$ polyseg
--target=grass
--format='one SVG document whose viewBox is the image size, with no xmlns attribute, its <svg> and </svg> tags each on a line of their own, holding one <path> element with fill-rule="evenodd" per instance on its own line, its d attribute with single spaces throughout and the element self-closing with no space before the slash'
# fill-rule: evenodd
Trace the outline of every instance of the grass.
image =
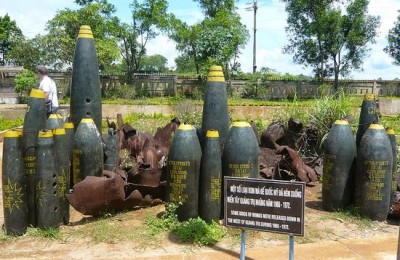
<svg viewBox="0 0 400 260">
<path fill-rule="evenodd" d="M 357 225 L 360 229 L 366 229 L 374 227 L 374 221 L 368 218 L 363 217 L 358 213 L 354 207 L 350 207 L 350 208 L 337 211 L 333 212 L 326 216 L 321 219 L 326 219 L 337 220 L 341 222 L 346 222 Z"/>
<path fill-rule="evenodd" d="M 15 128 L 23 125 L 23 121 L 25 121 L 21 118 L 10 120 L 11 119 L 6 119 L 2 117 L 0 117 L 0 131 L 3 131 L 9 129 Z"/>
<path fill-rule="evenodd" d="M 63 238 L 63 236 L 59 229 L 50 228 L 48 229 L 30 228 L 28 228 L 27 233 L 28 236 L 43 238 L 51 240 L 62 240 Z"/>
</svg>

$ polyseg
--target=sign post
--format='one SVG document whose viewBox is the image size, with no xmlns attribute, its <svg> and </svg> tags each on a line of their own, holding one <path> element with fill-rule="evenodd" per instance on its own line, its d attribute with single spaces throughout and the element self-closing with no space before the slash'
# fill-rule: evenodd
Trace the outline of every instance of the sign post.
<svg viewBox="0 0 400 260">
<path fill-rule="evenodd" d="M 294 236 L 304 236 L 304 214 L 305 192 L 305 182 L 297 182 L 260 179 L 230 177 L 224 176 L 224 194 L 225 198 L 224 213 L 225 225 L 229 227 L 237 227 L 242 228 L 241 259 L 244 259 L 245 245 L 245 229 L 249 228 L 257 230 L 287 234 L 289 235 L 289 259 L 294 259 Z"/>
</svg>

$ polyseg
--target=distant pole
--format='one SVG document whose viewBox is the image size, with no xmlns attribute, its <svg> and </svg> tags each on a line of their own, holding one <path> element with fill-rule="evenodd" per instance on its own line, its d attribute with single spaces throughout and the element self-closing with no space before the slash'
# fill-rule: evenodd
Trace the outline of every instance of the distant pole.
<svg viewBox="0 0 400 260">
<path fill-rule="evenodd" d="M 254 0 L 253 2 L 253 6 L 254 16 L 253 14 L 254 21 L 253 36 L 254 34 L 253 41 L 253 74 L 255 73 L 257 68 L 256 61 L 256 30 L 257 32 L 256 25 L 256 16 L 258 7 L 257 4 L 257 0 Z"/>
<path fill-rule="evenodd" d="M 256 24 L 256 16 L 258 7 L 257 2 L 257 0 L 253 0 L 253 2 L 251 3 L 246 3 L 248 4 L 252 4 L 251 7 L 244 8 L 248 11 L 254 10 L 253 11 L 253 20 L 254 18 L 253 25 L 253 74 L 255 73 L 257 68 L 256 61 L 256 33 L 257 29 Z"/>
</svg>

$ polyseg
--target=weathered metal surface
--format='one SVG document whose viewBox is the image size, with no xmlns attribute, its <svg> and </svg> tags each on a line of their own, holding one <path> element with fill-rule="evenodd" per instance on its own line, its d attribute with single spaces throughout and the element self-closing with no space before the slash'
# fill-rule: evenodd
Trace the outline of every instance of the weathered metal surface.
<svg viewBox="0 0 400 260">
<path fill-rule="evenodd" d="M 203 145 L 199 186 L 199 216 L 204 220 L 208 222 L 214 221 L 218 222 L 221 216 L 222 187 L 222 174 L 221 153 L 219 137 L 218 131 L 214 130 L 207 131 Z"/>
<path fill-rule="evenodd" d="M 94 39 L 90 27 L 86 25 L 81 25 L 76 44 L 73 62 L 72 78 L 71 85 L 71 99 L 70 103 L 71 115 L 71 120 L 77 128 L 82 119 L 89 117 L 93 118 L 93 120 L 99 132 L 101 132 L 102 112 L 101 94 L 100 83 L 99 70 Z"/>
<path fill-rule="evenodd" d="M 275 170 L 281 169 L 280 170 L 284 169 L 294 174 L 298 180 L 308 183 L 318 180 L 316 173 L 313 169 L 304 163 L 298 152 L 291 148 L 287 146 L 277 146 L 276 153 L 284 156 L 280 163 L 275 168 Z M 279 173 L 274 175 L 277 180 L 280 175 L 280 179 L 284 179 L 286 178 L 279 174 Z"/>
<path fill-rule="evenodd" d="M 346 208 L 353 202 L 354 194 L 354 180 L 355 162 L 357 154 L 357 150 L 355 141 L 351 127 L 347 121 L 343 120 L 337 120 L 333 125 L 324 143 L 324 165 L 322 189 L 322 206 L 325 210 L 334 211 Z"/>
<path fill-rule="evenodd" d="M 76 130 L 74 138 L 73 159 L 72 159 L 74 182 L 72 183 L 76 184 L 80 181 L 84 180 L 88 176 L 101 176 L 103 171 L 103 144 L 99 133 L 94 122 L 91 118 L 83 118 Z"/>
<path fill-rule="evenodd" d="M 73 193 L 67 195 L 67 198 L 73 207 L 78 211 L 85 215 L 93 215 L 95 216 L 105 212 L 109 212 L 125 210 L 131 210 L 137 208 L 157 205 L 165 199 L 165 182 L 159 182 L 157 186 L 153 186 L 129 183 L 126 183 L 120 175 L 110 171 L 104 171 L 103 177 L 89 176 L 84 180 L 74 186 Z"/>
<path fill-rule="evenodd" d="M 25 164 L 25 171 L 27 180 L 28 218 L 28 224 L 36 227 L 37 223 L 36 200 L 35 194 L 36 194 L 35 182 L 36 176 L 36 150 L 39 130 L 45 128 L 46 120 L 45 97 L 44 91 L 36 89 L 32 89 L 30 95 L 24 119 L 23 132 L 23 153 Z"/>
<path fill-rule="evenodd" d="M 364 99 L 362 103 L 361 108 L 359 119 L 359 123 L 356 136 L 356 144 L 358 148 L 362 137 L 370 125 L 370 124 L 374 122 L 378 122 L 377 105 L 377 101 L 375 98 L 374 94 L 368 94 L 364 95 Z"/>
<path fill-rule="evenodd" d="M 60 209 L 60 202 L 58 192 L 59 190 L 58 185 L 59 185 L 58 181 L 59 173 L 56 164 L 56 158 L 53 135 L 51 131 L 39 131 L 38 140 L 37 157 L 36 188 L 37 221 L 37 227 L 46 229 L 51 228 L 58 228 L 61 222 Z"/>
<path fill-rule="evenodd" d="M 7 235 L 22 235 L 26 233 L 28 222 L 27 193 L 26 192 L 26 181 L 24 169 L 24 163 L 22 151 L 22 142 L 21 133 L 17 131 L 6 131 L 3 144 L 2 173 L 3 204 L 4 220 L 4 228 Z"/>
<path fill-rule="evenodd" d="M 228 106 L 226 85 L 223 72 L 221 66 L 211 66 L 208 76 L 205 90 L 205 94 L 203 107 L 201 140 L 203 145 L 207 131 L 212 129 L 218 131 L 220 136 L 219 141 L 221 145 L 221 150 L 225 143 L 229 130 L 229 123 L 230 125 Z"/>
<path fill-rule="evenodd" d="M 198 215 L 198 194 L 201 157 L 202 154 L 200 144 L 197 135 L 193 126 L 181 124 L 175 133 L 169 153 L 167 164 L 167 182 L 166 201 L 174 203 L 179 206 L 176 212 L 178 219 L 182 221 L 197 217 Z"/>
<path fill-rule="evenodd" d="M 56 160 L 56 164 L 55 166 L 58 172 L 57 175 L 57 179 L 58 193 L 60 208 L 59 210 L 60 214 L 60 220 L 62 224 L 68 224 L 70 215 L 69 210 L 70 206 L 65 196 L 69 192 L 70 182 L 70 162 L 71 156 L 68 147 L 68 142 L 66 132 L 64 128 L 58 128 L 53 130 L 54 140 L 54 147 Z"/>
<path fill-rule="evenodd" d="M 390 198 L 392 178 L 392 149 L 389 138 L 386 133 L 382 125 L 378 124 L 371 124 L 361 139 L 358 150 L 356 167 L 355 200 L 355 206 L 356 208 L 362 216 L 367 217 L 373 220 L 382 221 L 386 220 L 390 205 Z"/>
</svg>

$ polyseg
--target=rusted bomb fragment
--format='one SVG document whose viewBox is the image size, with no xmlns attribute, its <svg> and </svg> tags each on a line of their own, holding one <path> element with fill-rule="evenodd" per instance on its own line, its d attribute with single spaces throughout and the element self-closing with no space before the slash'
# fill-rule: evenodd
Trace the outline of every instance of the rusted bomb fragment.
<svg viewBox="0 0 400 260">
<path fill-rule="evenodd" d="M 109 177 L 111 178 L 94 176 L 88 176 L 82 181 L 74 185 L 72 193 L 66 195 L 68 200 L 73 207 L 75 209 L 85 215 L 97 215 L 101 212 L 113 211 L 115 208 L 115 204 L 125 200 L 125 183 L 122 178 L 116 175 Z"/>
<path fill-rule="evenodd" d="M 288 170 L 294 174 L 299 180 L 307 183 L 311 182 L 316 181 L 318 180 L 317 175 L 314 169 L 313 170 L 310 166 L 306 165 L 298 153 L 293 149 L 287 146 L 277 146 L 276 153 L 284 156 L 283 160 L 280 162 L 281 166 L 288 165 L 289 169 Z M 275 177 L 279 177 L 276 174 Z"/>
<path fill-rule="evenodd" d="M 111 171 L 115 169 L 118 165 L 118 158 L 119 152 L 118 147 L 119 133 L 115 132 L 113 128 L 109 128 L 108 134 L 106 134 L 102 135 L 102 140 L 104 144 L 104 170 L 108 170 Z"/>
<path fill-rule="evenodd" d="M 179 120 L 177 118 L 173 118 L 170 123 L 169 123 L 164 127 L 162 128 L 158 128 L 154 136 L 154 142 L 156 146 L 156 148 L 163 148 L 161 147 L 169 148 L 171 144 L 171 139 L 173 134 L 180 125 L 181 124 Z"/>
<path fill-rule="evenodd" d="M 129 174 L 128 177 L 128 183 L 132 183 L 136 184 L 154 186 L 158 186 L 160 182 L 165 181 L 166 181 L 166 174 L 164 170 L 165 169 L 158 169 L 150 168 L 148 169 L 143 169 L 138 172 L 139 173 L 133 174 Z"/>
<path fill-rule="evenodd" d="M 85 215 L 98 215 L 104 212 L 109 212 L 125 210 L 130 210 L 139 207 L 143 207 L 156 205 L 162 202 L 163 197 L 165 194 L 165 182 L 156 187 L 134 184 L 127 184 L 120 175 L 110 171 L 104 171 L 104 176 L 100 177 L 94 176 L 88 176 L 86 179 L 75 185 L 71 194 L 67 194 L 67 198 L 74 209 Z"/>
<path fill-rule="evenodd" d="M 26 190 L 26 181 L 24 169 L 24 163 L 22 151 L 22 143 L 21 132 L 17 131 L 8 131 L 4 133 L 2 167 L 2 178 L 4 223 L 4 228 L 7 235 L 22 235 L 26 233 L 28 222 L 27 193 Z"/>
</svg>

